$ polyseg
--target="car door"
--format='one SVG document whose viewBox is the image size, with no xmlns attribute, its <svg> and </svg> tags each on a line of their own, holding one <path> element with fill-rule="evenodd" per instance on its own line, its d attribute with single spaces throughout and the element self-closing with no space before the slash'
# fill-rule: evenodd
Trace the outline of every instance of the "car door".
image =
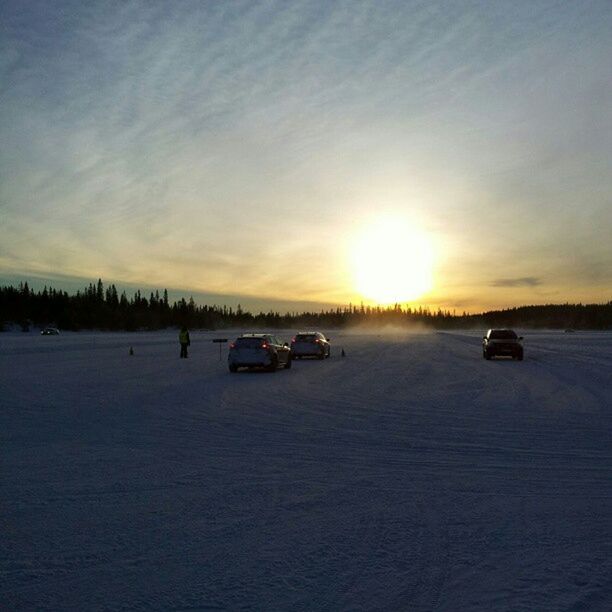
<svg viewBox="0 0 612 612">
<path fill-rule="evenodd" d="M 290 349 L 288 347 L 284 346 L 282 342 L 278 337 L 274 336 L 274 341 L 276 350 L 279 357 L 279 362 L 284 364 L 288 362 L 289 354 Z"/>
<path fill-rule="evenodd" d="M 321 334 L 323 343 L 324 343 L 325 353 L 327 354 L 329 353 L 329 349 L 330 347 L 328 338 L 323 334 Z"/>
<path fill-rule="evenodd" d="M 328 350 L 328 342 L 325 336 L 321 333 L 317 333 L 317 336 L 320 341 L 320 343 L 323 348 L 323 354 L 327 356 Z"/>
</svg>

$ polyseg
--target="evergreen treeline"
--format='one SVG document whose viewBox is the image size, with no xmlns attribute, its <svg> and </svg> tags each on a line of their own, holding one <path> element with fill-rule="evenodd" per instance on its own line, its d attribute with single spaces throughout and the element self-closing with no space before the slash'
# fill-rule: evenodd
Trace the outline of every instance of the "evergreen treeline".
<svg viewBox="0 0 612 612">
<path fill-rule="evenodd" d="M 411 309 L 398 305 L 386 307 L 348 306 L 319 312 L 289 313 L 282 315 L 276 312 L 253 314 L 239 307 L 196 305 L 193 298 L 169 302 L 167 290 L 151 292 L 148 298 L 137 291 L 130 298 L 123 292 L 119 295 L 114 284 L 105 288 L 100 279 L 74 295 L 48 287 L 38 292 L 31 290 L 26 282 L 17 287 L 9 286 L 0 287 L 0 328 L 4 329 L 10 323 L 19 324 L 25 331 L 32 325 L 40 326 L 53 325 L 66 330 L 92 329 L 119 330 L 159 329 L 184 324 L 193 329 L 244 328 L 340 328 L 357 325 L 383 326 L 387 325 L 406 326 L 421 325 L 438 329 L 509 327 L 592 329 L 612 329 L 612 301 L 602 304 L 574 304 L 526 306 L 473 315 L 453 313 L 441 310 L 433 312 L 425 308 Z"/>
</svg>

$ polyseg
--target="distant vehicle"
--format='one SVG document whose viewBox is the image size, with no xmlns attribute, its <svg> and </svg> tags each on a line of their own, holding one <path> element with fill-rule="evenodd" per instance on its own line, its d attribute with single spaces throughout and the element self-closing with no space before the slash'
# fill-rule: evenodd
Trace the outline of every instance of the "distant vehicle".
<svg viewBox="0 0 612 612">
<path fill-rule="evenodd" d="M 507 329 L 490 329 L 483 338 L 483 357 L 488 360 L 495 356 L 510 356 L 514 359 L 523 360 L 523 348 L 521 344 L 523 338 L 518 336 L 513 330 Z"/>
<path fill-rule="evenodd" d="M 291 368 L 292 362 L 291 351 L 287 343 L 283 343 L 275 336 L 271 334 L 254 334 L 244 334 L 235 340 L 229 347 L 228 364 L 230 372 L 235 373 L 241 367 L 251 368 L 262 367 L 273 373 L 281 364 L 286 369 Z"/>
<path fill-rule="evenodd" d="M 53 327 L 47 327 L 42 330 L 41 331 L 41 335 L 59 335 L 59 333 L 60 333 L 58 329 Z"/>
<path fill-rule="evenodd" d="M 316 357 L 322 359 L 330 357 L 331 349 L 329 339 L 319 332 L 300 332 L 291 340 L 291 349 L 293 357 L 297 359 L 304 357 Z"/>
</svg>

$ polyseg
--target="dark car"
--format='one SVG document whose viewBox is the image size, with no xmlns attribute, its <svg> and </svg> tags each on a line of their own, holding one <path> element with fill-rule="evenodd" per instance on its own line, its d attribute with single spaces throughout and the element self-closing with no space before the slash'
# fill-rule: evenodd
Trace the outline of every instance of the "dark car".
<svg viewBox="0 0 612 612">
<path fill-rule="evenodd" d="M 281 364 L 286 369 L 290 369 L 292 356 L 288 343 L 282 343 L 274 334 L 244 334 L 238 338 L 229 346 L 228 365 L 230 372 L 235 373 L 241 367 L 251 368 L 262 367 L 269 371 L 274 372 Z"/>
<path fill-rule="evenodd" d="M 490 329 L 483 338 L 483 357 L 488 360 L 497 356 L 509 356 L 520 361 L 523 360 L 524 351 L 521 342 L 523 338 L 518 336 L 512 329 Z"/>
<path fill-rule="evenodd" d="M 40 331 L 41 335 L 59 335 L 59 333 L 60 333 L 58 329 L 53 327 L 47 327 Z"/>
</svg>

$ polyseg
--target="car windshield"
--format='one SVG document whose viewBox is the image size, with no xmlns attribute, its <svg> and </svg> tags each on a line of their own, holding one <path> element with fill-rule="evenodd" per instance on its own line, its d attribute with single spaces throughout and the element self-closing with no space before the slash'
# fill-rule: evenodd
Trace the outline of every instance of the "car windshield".
<svg viewBox="0 0 612 612">
<path fill-rule="evenodd" d="M 243 348 L 259 348 L 265 340 L 263 337 L 242 337 L 237 339 L 235 343 L 236 347 Z"/>
<path fill-rule="evenodd" d="M 503 340 L 517 339 L 517 336 L 515 332 L 511 330 L 492 330 L 490 336 L 491 339 L 505 339 Z"/>
<path fill-rule="evenodd" d="M 317 336 L 314 334 L 298 334 L 296 338 L 297 341 L 311 342 L 317 339 Z"/>
</svg>

